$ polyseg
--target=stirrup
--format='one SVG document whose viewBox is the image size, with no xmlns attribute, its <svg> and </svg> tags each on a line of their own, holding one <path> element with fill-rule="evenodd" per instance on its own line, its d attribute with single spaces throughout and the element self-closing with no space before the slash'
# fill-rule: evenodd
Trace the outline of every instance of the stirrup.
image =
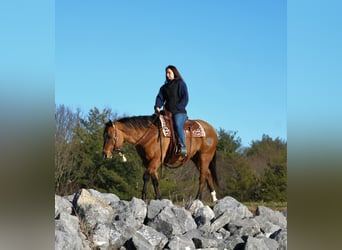
<svg viewBox="0 0 342 250">
<path fill-rule="evenodd" d="M 179 145 L 176 152 L 176 155 L 179 155 L 185 157 L 187 154 L 187 150 L 185 146 Z"/>
<path fill-rule="evenodd" d="M 180 152 L 180 155 L 185 157 L 186 155 L 187 157 L 187 152 L 186 148 L 182 148 Z"/>
</svg>

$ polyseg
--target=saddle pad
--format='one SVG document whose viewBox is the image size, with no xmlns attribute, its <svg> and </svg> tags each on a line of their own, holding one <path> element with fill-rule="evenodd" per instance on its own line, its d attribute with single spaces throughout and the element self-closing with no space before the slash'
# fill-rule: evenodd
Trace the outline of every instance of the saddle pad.
<svg viewBox="0 0 342 250">
<path fill-rule="evenodd" d="M 187 120 L 184 125 L 184 129 L 186 133 L 188 131 L 190 134 L 191 132 L 191 137 L 205 137 L 205 131 L 203 127 L 198 121 L 192 120 Z M 163 134 L 166 137 L 172 137 L 172 132 L 170 126 L 169 118 L 163 115 L 158 116 L 160 117 L 161 126 Z"/>
</svg>

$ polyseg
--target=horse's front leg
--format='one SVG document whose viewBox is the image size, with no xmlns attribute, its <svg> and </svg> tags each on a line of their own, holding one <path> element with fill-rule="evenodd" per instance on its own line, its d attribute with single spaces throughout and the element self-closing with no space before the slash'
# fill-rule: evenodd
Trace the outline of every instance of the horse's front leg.
<svg viewBox="0 0 342 250">
<path fill-rule="evenodd" d="M 161 197 L 159 187 L 159 183 L 158 170 L 160 166 L 161 165 L 159 160 L 153 159 L 149 164 L 147 171 L 150 175 L 152 179 L 152 182 L 155 194 L 155 199 L 161 199 Z"/>
<path fill-rule="evenodd" d="M 150 179 L 150 175 L 146 170 L 143 176 L 143 179 L 144 183 L 142 193 L 142 198 L 145 202 L 146 201 L 147 191 L 147 186 Z"/>
<path fill-rule="evenodd" d="M 152 182 L 154 189 L 155 195 L 155 199 L 161 199 L 160 191 L 159 189 L 159 185 L 158 176 L 153 176 L 152 174 Z"/>
<path fill-rule="evenodd" d="M 153 168 L 151 167 L 146 170 L 143 176 L 144 183 L 142 193 L 142 198 L 145 202 L 146 201 L 147 191 L 147 186 L 150 179 L 151 178 L 152 178 L 152 182 L 155 194 L 155 199 L 161 199 L 161 197 L 159 187 L 158 174 L 157 172 L 158 168 Z"/>
<path fill-rule="evenodd" d="M 199 186 L 198 192 L 196 196 L 197 201 L 198 200 L 201 200 L 202 198 L 203 189 L 205 184 L 206 179 L 206 175 L 207 174 L 203 173 L 203 171 L 200 171 Z"/>
</svg>

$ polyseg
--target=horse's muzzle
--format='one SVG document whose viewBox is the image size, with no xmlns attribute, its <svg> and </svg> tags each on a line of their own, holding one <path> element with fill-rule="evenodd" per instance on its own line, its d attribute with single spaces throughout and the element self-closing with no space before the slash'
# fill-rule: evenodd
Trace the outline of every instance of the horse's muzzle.
<svg viewBox="0 0 342 250">
<path fill-rule="evenodd" d="M 103 158 L 106 159 L 111 159 L 112 157 L 112 153 L 110 152 L 105 152 L 104 150 L 103 154 Z"/>
</svg>

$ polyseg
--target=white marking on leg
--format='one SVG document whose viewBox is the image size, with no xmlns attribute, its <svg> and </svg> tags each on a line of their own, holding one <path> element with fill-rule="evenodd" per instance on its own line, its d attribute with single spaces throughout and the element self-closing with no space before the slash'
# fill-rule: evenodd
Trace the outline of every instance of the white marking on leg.
<svg viewBox="0 0 342 250">
<path fill-rule="evenodd" d="M 122 158 L 122 162 L 127 162 L 127 160 L 125 156 L 122 152 L 119 152 L 119 154 Z"/>
<path fill-rule="evenodd" d="M 215 189 L 212 193 L 211 191 L 211 195 L 214 202 L 218 201 L 217 200 Z"/>
</svg>

